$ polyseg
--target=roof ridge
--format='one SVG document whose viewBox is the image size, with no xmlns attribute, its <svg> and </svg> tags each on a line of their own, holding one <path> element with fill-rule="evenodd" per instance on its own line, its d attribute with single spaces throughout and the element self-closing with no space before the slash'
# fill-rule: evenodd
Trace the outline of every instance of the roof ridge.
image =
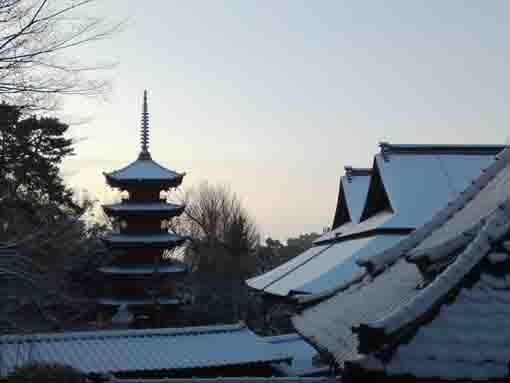
<svg viewBox="0 0 510 383">
<path fill-rule="evenodd" d="M 353 178 L 351 177 L 360 176 L 370 176 L 372 173 L 373 168 L 365 168 L 349 166 L 344 166 L 345 174 L 345 178 L 346 176 L 349 181 Z"/>
<path fill-rule="evenodd" d="M 508 146 L 502 145 L 486 145 L 464 144 L 392 144 L 384 141 L 379 143 L 380 153 L 384 155 L 395 154 L 430 154 L 434 155 L 441 154 L 464 155 L 488 155 L 492 154 L 495 155 L 506 148 Z"/>
</svg>

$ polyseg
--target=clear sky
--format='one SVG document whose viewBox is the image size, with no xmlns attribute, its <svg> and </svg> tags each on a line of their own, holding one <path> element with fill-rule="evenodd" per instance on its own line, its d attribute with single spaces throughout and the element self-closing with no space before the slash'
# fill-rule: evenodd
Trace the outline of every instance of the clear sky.
<svg viewBox="0 0 510 383">
<path fill-rule="evenodd" d="M 118 61 L 119 65 L 110 73 L 114 87 L 106 102 L 70 98 L 63 104 L 63 112 L 75 118 L 86 117 L 91 119 L 73 128 L 73 134 L 84 139 L 77 146 L 77 156 L 65 164 L 65 174 L 73 186 L 87 189 L 101 199 L 109 198 L 101 172 L 113 170 L 135 159 L 139 148 L 139 125 L 143 90 L 148 88 L 151 132 L 151 152 L 155 161 L 179 171 L 187 171 L 183 186 L 190 187 L 202 180 L 230 185 L 254 216 L 263 234 L 282 239 L 305 232 L 318 231 L 331 224 L 337 196 L 339 178 L 345 165 L 368 167 L 380 141 L 396 143 L 508 143 L 510 102 L 510 22 L 510 1 L 395 1 L 322 1 L 278 0 L 234 1 L 157 0 L 145 1 L 107 0 L 90 10 L 115 20 L 128 18 L 128 25 L 124 32 L 91 48 L 83 48 L 77 53 L 85 61 Z"/>
</svg>

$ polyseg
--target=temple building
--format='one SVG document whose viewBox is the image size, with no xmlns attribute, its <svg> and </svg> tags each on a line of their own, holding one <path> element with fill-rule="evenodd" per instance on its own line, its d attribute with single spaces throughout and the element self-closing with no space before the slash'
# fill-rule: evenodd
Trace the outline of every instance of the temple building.
<svg viewBox="0 0 510 383">
<path fill-rule="evenodd" d="M 345 174 L 340 180 L 337 205 L 331 230 L 325 233 L 314 242 L 314 246 L 296 257 L 274 269 L 246 281 L 249 286 L 261 292 L 272 302 L 304 303 L 321 296 L 331 294 L 353 279 L 361 278 L 365 270 L 356 263 L 360 258 L 386 250 L 407 237 L 449 201 L 455 199 L 485 167 L 491 163 L 495 155 L 505 148 L 501 145 L 399 145 L 383 142 L 380 146 L 380 152 L 375 155 L 371 168 L 361 168 L 345 167 Z"/>
<path fill-rule="evenodd" d="M 138 315 L 142 315 L 154 325 L 160 324 L 159 314 L 180 303 L 173 288 L 173 279 L 187 270 L 185 266 L 168 257 L 168 251 L 182 244 L 187 238 L 170 232 L 168 228 L 168 221 L 184 212 L 184 206 L 170 203 L 161 198 L 161 192 L 180 186 L 185 174 L 168 169 L 153 160 L 149 151 L 149 118 L 147 100 L 147 94 L 145 90 L 141 126 L 141 146 L 138 158 L 124 168 L 104 174 L 108 185 L 119 190 L 123 196 L 121 203 L 103 205 L 103 210 L 118 229 L 117 233 L 106 236 L 103 240 L 109 250 L 114 256 L 111 263 L 98 269 L 102 275 L 103 286 L 99 304 L 105 308 L 104 312 L 112 314 L 118 309 L 116 320 L 129 322 Z"/>
<path fill-rule="evenodd" d="M 343 382 L 439 382 L 510 381 L 510 324 L 508 320 L 510 293 L 510 149 L 504 149 L 457 195 L 402 241 L 382 251 L 374 251 L 356 260 L 363 274 L 344 283 L 330 296 L 320 296 L 292 319 L 296 329 L 311 343 L 336 362 Z"/>
</svg>

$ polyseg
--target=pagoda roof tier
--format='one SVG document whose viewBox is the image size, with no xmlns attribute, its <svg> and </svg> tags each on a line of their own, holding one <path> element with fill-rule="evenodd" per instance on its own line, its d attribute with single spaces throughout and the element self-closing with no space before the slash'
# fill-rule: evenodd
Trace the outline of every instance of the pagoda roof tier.
<svg viewBox="0 0 510 383">
<path fill-rule="evenodd" d="M 98 303 L 102 305 L 113 306 L 127 305 L 130 306 L 143 306 L 156 304 L 163 305 L 177 305 L 181 303 L 181 300 L 174 298 L 143 298 L 139 299 L 121 298 L 102 298 L 98 300 Z"/>
<path fill-rule="evenodd" d="M 102 267 L 98 269 L 101 273 L 108 274 L 133 275 L 151 275 L 155 273 L 163 274 L 180 273 L 184 273 L 188 271 L 188 268 L 184 265 L 166 265 L 157 267 L 153 265 L 129 266 L 108 266 Z"/>
<path fill-rule="evenodd" d="M 184 210 L 185 206 L 169 203 L 162 202 L 150 203 L 142 203 L 128 202 L 127 202 L 113 204 L 103 205 L 102 208 L 108 216 L 120 217 L 131 216 L 149 216 L 162 217 L 160 218 L 179 216 Z"/>
<path fill-rule="evenodd" d="M 173 247 L 181 244 L 189 238 L 187 237 L 169 233 L 160 233 L 158 234 L 147 234 L 143 235 L 139 234 L 112 234 L 101 239 L 109 246 L 112 247 L 122 248 L 145 247 L 159 248 L 163 249 Z"/>
<path fill-rule="evenodd" d="M 179 186 L 181 183 L 185 173 L 180 173 L 166 168 L 149 158 L 139 158 L 123 168 L 107 173 L 103 173 L 106 178 L 107 183 L 112 187 L 123 187 L 133 185 L 137 185 L 138 186 L 142 184 L 149 185 L 157 185 L 166 188 Z"/>
</svg>

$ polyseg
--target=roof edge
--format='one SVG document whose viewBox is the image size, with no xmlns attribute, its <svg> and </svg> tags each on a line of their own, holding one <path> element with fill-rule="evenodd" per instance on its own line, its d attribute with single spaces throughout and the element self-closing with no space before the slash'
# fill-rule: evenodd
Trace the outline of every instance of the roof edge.
<svg viewBox="0 0 510 383">
<path fill-rule="evenodd" d="M 469 145 L 451 144 L 453 145 L 445 144 L 392 144 L 388 142 L 380 142 L 379 145 L 381 155 L 386 156 L 392 154 L 408 154 L 437 155 L 441 154 L 460 155 L 496 155 L 508 146 L 502 145 Z"/>
<path fill-rule="evenodd" d="M 250 330 L 243 321 L 234 324 L 213 326 L 203 326 L 175 328 L 141 329 L 119 330 L 80 331 L 76 332 L 56 333 L 47 333 L 23 335 L 12 334 L 0 336 L 0 343 L 12 343 L 34 341 L 34 342 L 47 340 L 60 341 L 80 339 L 112 338 L 125 337 L 159 336 L 181 336 L 196 335 L 204 333 L 217 333 L 238 331 L 245 330 Z"/>
</svg>

